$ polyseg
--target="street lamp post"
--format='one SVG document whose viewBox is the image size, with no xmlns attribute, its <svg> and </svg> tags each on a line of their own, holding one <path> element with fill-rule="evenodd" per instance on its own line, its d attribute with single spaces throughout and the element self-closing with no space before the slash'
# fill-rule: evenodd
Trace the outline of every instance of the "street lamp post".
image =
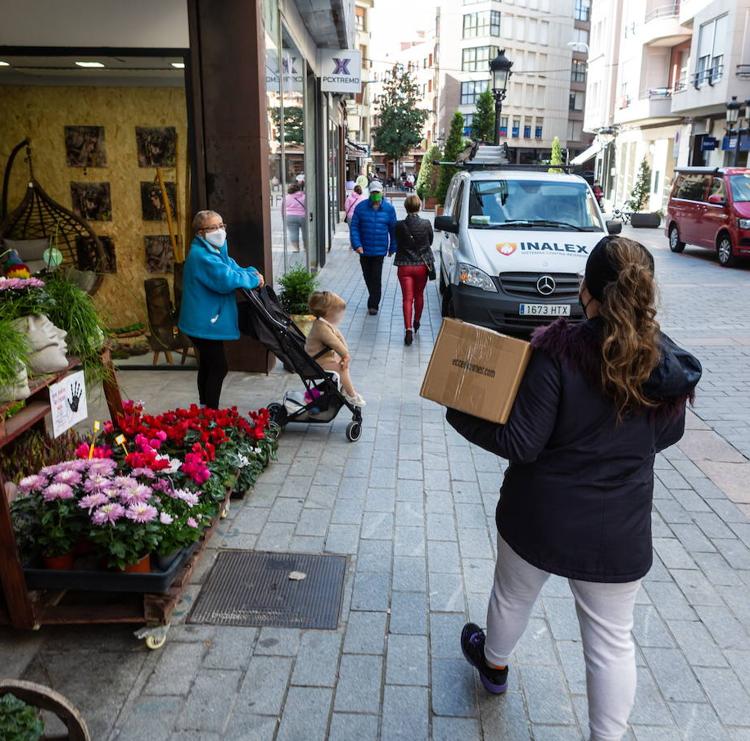
<svg viewBox="0 0 750 741">
<path fill-rule="evenodd" d="M 736 96 L 732 96 L 731 100 L 726 105 L 726 116 L 727 132 L 731 138 L 732 130 L 736 130 L 737 140 L 733 149 L 732 158 L 732 165 L 736 167 L 740 136 L 739 115 L 740 105 Z"/>
<path fill-rule="evenodd" d="M 507 86 L 513 64 L 505 55 L 505 50 L 503 49 L 498 51 L 497 55 L 490 63 L 490 68 L 492 88 L 495 104 L 494 144 L 499 146 L 500 123 L 502 108 L 502 103 L 506 95 Z"/>
</svg>

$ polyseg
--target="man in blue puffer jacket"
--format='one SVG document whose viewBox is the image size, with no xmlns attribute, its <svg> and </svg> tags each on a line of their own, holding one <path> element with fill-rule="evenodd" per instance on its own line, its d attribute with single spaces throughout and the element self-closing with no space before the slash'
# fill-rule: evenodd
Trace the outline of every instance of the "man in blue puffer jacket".
<svg viewBox="0 0 750 741">
<path fill-rule="evenodd" d="M 395 229 L 397 221 L 396 211 L 391 204 L 383 200 L 383 187 L 381 182 L 374 180 L 369 185 L 369 199 L 362 201 L 354 210 L 350 224 L 350 240 L 352 249 L 359 254 L 361 267 L 368 292 L 368 310 L 370 315 L 377 315 L 381 297 L 382 269 L 384 257 L 393 255 L 397 248 Z"/>
<path fill-rule="evenodd" d="M 223 341 L 239 339 L 238 314 L 235 293 L 237 289 L 251 289 L 264 286 L 264 278 L 254 267 L 242 268 L 228 254 L 225 225 L 220 215 L 214 211 L 204 210 L 197 213 L 192 223 L 195 233 L 183 270 L 182 298 L 178 326 L 183 333 L 189 336 L 197 350 L 199 365 L 197 381 L 200 404 L 218 409 L 222 385 L 228 370 Z"/>
</svg>

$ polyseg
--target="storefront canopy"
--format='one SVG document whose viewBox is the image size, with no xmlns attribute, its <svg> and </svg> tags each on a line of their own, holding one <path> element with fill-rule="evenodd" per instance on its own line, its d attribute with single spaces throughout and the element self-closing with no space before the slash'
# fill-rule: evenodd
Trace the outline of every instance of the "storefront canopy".
<svg viewBox="0 0 750 741">
<path fill-rule="evenodd" d="M 354 18 L 353 7 L 354 3 L 349 0 L 295 0 L 295 4 L 308 31 L 319 48 L 352 48 L 354 40 Z"/>
<path fill-rule="evenodd" d="M 601 143 L 596 140 L 595 139 L 591 146 L 579 154 L 570 161 L 570 165 L 581 165 L 590 160 L 594 157 L 601 151 L 602 147 Z"/>
</svg>

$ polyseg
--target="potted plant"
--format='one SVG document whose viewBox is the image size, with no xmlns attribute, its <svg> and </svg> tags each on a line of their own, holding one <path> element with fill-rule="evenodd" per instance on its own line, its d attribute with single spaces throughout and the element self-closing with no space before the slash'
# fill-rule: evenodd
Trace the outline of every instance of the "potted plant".
<svg viewBox="0 0 750 741">
<path fill-rule="evenodd" d="M 440 148 L 436 145 L 432 145 L 423 158 L 421 164 L 416 184 L 416 190 L 417 194 L 423 202 L 425 210 L 433 210 L 437 204 L 437 200 L 434 194 L 436 186 L 437 175 L 438 169 L 433 163 L 440 160 L 441 154 Z"/>
<path fill-rule="evenodd" d="M 297 265 L 288 270 L 278 281 L 282 289 L 279 298 L 283 308 L 292 318 L 295 323 L 306 336 L 309 332 L 315 318 L 309 314 L 308 305 L 309 296 L 317 288 L 317 277 L 302 265 Z"/>
<path fill-rule="evenodd" d="M 44 723 L 37 709 L 31 706 L 11 693 L 0 696 L 0 737 L 5 741 L 38 741 L 42 736 L 45 730 Z"/>
<path fill-rule="evenodd" d="M 644 157 L 639 167 L 636 181 L 629 200 L 627 204 L 628 209 L 632 212 L 631 217 L 631 225 L 635 228 L 658 228 L 661 221 L 661 216 L 659 212 L 643 212 L 649 197 L 651 185 L 651 169 L 646 158 Z"/>
</svg>

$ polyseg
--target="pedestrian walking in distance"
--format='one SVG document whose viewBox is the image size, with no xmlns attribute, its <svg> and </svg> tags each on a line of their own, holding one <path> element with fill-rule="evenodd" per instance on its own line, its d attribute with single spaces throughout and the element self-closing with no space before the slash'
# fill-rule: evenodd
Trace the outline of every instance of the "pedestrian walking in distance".
<svg viewBox="0 0 750 741">
<path fill-rule="evenodd" d="M 197 377 L 199 404 L 218 409 L 223 381 L 228 371 L 224 347 L 225 340 L 239 340 L 238 315 L 235 292 L 238 288 L 251 289 L 264 286 L 264 278 L 254 267 L 242 268 L 228 254 L 226 226 L 218 213 L 210 210 L 198 211 L 193 220 L 194 238 L 184 265 L 181 308 L 178 324 L 180 330 L 190 338 L 197 350 L 199 367 Z"/>
<path fill-rule="evenodd" d="M 395 231 L 397 220 L 396 212 L 393 206 L 383 199 L 383 187 L 381 181 L 373 180 L 369 186 L 369 198 L 364 200 L 355 207 L 350 222 L 350 236 L 351 248 L 359 254 L 361 268 L 368 292 L 368 310 L 370 315 L 377 315 L 382 293 L 382 271 L 384 256 L 395 254 L 397 245 Z"/>
<path fill-rule="evenodd" d="M 304 187 L 304 181 L 300 182 L 296 181 L 288 187 L 288 192 L 285 198 L 285 204 L 287 235 L 288 241 L 294 252 L 300 252 L 300 236 L 302 237 L 302 241 L 306 246 L 306 211 Z"/>
<path fill-rule="evenodd" d="M 496 570 L 488 609 L 486 633 L 474 623 L 465 625 L 460 640 L 465 657 L 477 669 L 484 687 L 491 693 L 503 693 L 507 688 L 509 658 L 527 625 L 535 602 L 550 573 L 566 577 L 575 600 L 585 661 L 591 741 L 619 741 L 625 734 L 636 691 L 636 660 L 632 635 L 634 603 L 642 579 L 652 565 L 651 516 L 655 453 L 679 441 L 684 433 L 686 406 L 702 373 L 699 362 L 661 333 L 656 319 L 654 265 L 651 254 L 637 242 L 619 237 L 606 237 L 597 244 L 588 260 L 580 295 L 587 321 L 574 326 L 561 319 L 533 336 L 534 351 L 507 424 L 499 426 L 450 409 L 446 419 L 464 438 L 509 461 L 495 515 L 499 533 Z"/>
<path fill-rule="evenodd" d="M 424 303 L 424 291 L 431 268 L 434 272 L 434 258 L 431 246 L 434 238 L 432 224 L 418 215 L 421 207 L 421 201 L 417 195 L 411 194 L 405 200 L 406 218 L 397 223 L 396 230 L 397 249 L 394 260 L 402 293 L 403 315 L 405 331 L 404 343 L 408 346 L 413 343 L 413 334 L 419 330 Z"/>
</svg>

